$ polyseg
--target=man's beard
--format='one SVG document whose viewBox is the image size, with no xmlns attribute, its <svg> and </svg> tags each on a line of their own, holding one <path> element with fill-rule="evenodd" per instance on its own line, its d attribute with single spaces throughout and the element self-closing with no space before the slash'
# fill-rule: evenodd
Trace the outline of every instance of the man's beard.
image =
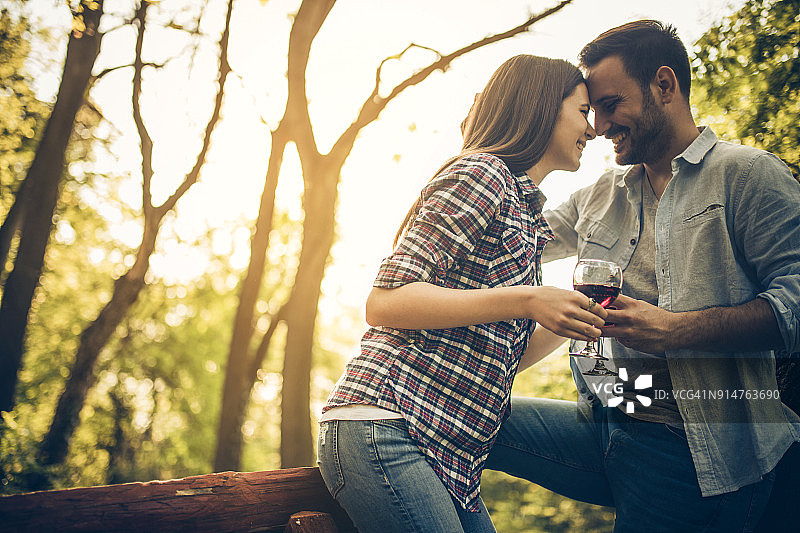
<svg viewBox="0 0 800 533">
<path fill-rule="evenodd" d="M 656 105 L 654 98 L 648 89 L 643 91 L 643 99 L 642 112 L 639 118 L 634 121 L 633 129 L 629 131 L 629 140 L 630 146 L 628 150 L 617 155 L 616 162 L 621 165 L 632 165 L 642 163 L 648 163 L 660 160 L 668 150 L 674 135 L 674 129 L 666 113 Z"/>
</svg>

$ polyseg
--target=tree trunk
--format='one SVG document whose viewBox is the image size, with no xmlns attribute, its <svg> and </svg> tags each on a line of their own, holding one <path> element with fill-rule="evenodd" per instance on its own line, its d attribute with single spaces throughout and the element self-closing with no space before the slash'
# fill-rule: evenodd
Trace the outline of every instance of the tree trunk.
<svg viewBox="0 0 800 533">
<path fill-rule="evenodd" d="M 130 480 L 129 472 L 134 463 L 135 451 L 135 445 L 126 433 L 126 427 L 131 422 L 132 410 L 128 404 L 122 386 L 118 383 L 109 393 L 109 397 L 112 407 L 112 430 L 109 444 L 102 447 L 108 452 L 108 462 L 105 483 L 109 485 L 122 483 Z"/>
<path fill-rule="evenodd" d="M 64 167 L 66 149 L 71 135 L 76 114 L 84 101 L 84 93 L 89 83 L 91 72 L 100 49 L 101 37 L 98 28 L 103 9 L 103 0 L 94 3 L 96 9 L 90 9 L 87 1 L 83 1 L 85 30 L 81 33 L 71 32 L 69 39 L 63 73 L 56 101 L 35 156 L 25 180 L 28 198 L 36 198 L 36 209 L 23 209 L 20 240 L 13 269 L 5 281 L 0 311 L 0 410 L 10 411 L 14 405 L 14 394 L 24 349 L 24 340 L 32 301 L 42 270 Z"/>
<path fill-rule="evenodd" d="M 283 376 L 281 461 L 283 465 L 310 464 L 313 458 L 309 413 L 309 390 L 311 353 L 321 280 L 333 240 L 334 211 L 339 174 L 360 131 L 375 120 L 388 103 L 409 87 L 416 85 L 438 70 L 445 71 L 454 60 L 477 49 L 528 31 L 533 24 L 565 7 L 572 0 L 564 0 L 510 30 L 483 38 L 446 55 L 439 54 L 437 59 L 398 84 L 385 96 L 379 95 L 382 67 L 386 61 L 400 58 L 406 51 L 419 46 L 412 44 L 398 55 L 385 59 L 377 69 L 373 90 L 366 98 L 355 120 L 344 131 L 326 156 L 320 155 L 315 142 L 306 95 L 306 70 L 312 42 L 334 4 L 334 0 L 304 0 L 295 16 L 290 34 L 287 76 L 288 90 L 286 110 L 273 137 L 267 180 L 251 249 L 250 265 L 242 287 L 226 374 L 214 470 L 238 469 L 242 443 L 241 426 L 253 381 L 243 381 L 244 369 L 259 361 L 248 354 L 253 335 L 254 306 L 261 285 L 272 220 L 275 187 L 281 164 L 273 165 L 273 158 L 282 156 L 286 145 L 293 141 L 297 147 L 306 181 L 304 233 L 304 243 L 297 274 L 285 317 L 288 328 Z M 327 187 L 328 193 L 313 191 L 314 187 Z M 276 143 L 275 137 L 278 132 L 282 134 L 280 143 Z M 282 150 L 276 157 L 276 146 Z"/>
<path fill-rule="evenodd" d="M 342 166 L 323 162 L 314 168 L 304 172 L 310 185 L 306 187 L 304 199 L 306 216 L 303 226 L 303 242 L 298 270 L 287 314 L 287 337 L 286 341 L 281 402 L 281 464 L 283 468 L 312 465 L 314 461 L 311 431 L 310 400 L 310 378 L 315 325 L 322 281 L 326 265 L 334 239 L 335 213 L 338 179 Z"/>
<path fill-rule="evenodd" d="M 0 227 L 0 280 L 2 280 L 3 275 L 13 240 L 20 228 L 24 207 L 27 197 L 25 193 L 27 178 L 20 185 L 16 193 L 13 203 Z"/>
<path fill-rule="evenodd" d="M 144 228 L 142 238 L 134 264 L 128 272 L 116 281 L 111 299 L 104 307 L 96 319 L 82 334 L 71 375 L 59 400 L 52 422 L 40 449 L 40 461 L 44 464 L 57 464 L 62 462 L 67 454 L 69 442 L 76 426 L 89 389 L 94 381 L 94 367 L 101 351 L 135 302 L 145 285 L 145 276 L 149 268 L 149 260 L 154 251 L 160 225 L 165 215 L 173 209 L 178 201 L 197 180 L 210 144 L 210 137 L 220 117 L 226 78 L 230 70 L 227 59 L 228 42 L 233 1 L 229 0 L 224 28 L 220 41 L 219 84 L 214 107 L 206 127 L 202 145 L 194 166 L 176 190 L 161 206 L 155 207 L 151 204 L 152 154 L 153 145 L 139 110 L 142 70 L 142 51 L 148 1 L 142 0 L 136 14 L 139 25 L 134 64 L 133 93 L 132 99 L 134 120 L 140 136 L 142 161 Z"/>
<path fill-rule="evenodd" d="M 249 401 L 249 395 L 255 378 L 248 371 L 252 366 L 252 358 L 250 348 L 254 330 L 253 326 L 256 304 L 263 279 L 267 252 L 272 224 L 277 183 L 287 141 L 282 127 L 273 132 L 269 164 L 255 229 L 251 242 L 251 254 L 247 272 L 241 286 L 239 302 L 237 309 L 225 372 L 220 419 L 218 428 L 214 467 L 215 472 L 241 469 L 241 453 L 243 443 L 241 429 Z"/>
<path fill-rule="evenodd" d="M 144 278 L 149 265 L 149 259 L 154 249 L 157 229 L 147 232 L 148 242 L 143 243 L 137 256 L 137 261 L 128 273 L 116 281 L 111 299 L 103 308 L 96 319 L 82 333 L 71 374 L 59 399 L 56 410 L 39 452 L 41 464 L 60 464 L 65 458 L 68 450 L 69 442 L 79 421 L 79 416 L 89 390 L 94 382 L 94 367 L 101 351 L 138 297 L 145 284 Z"/>
</svg>

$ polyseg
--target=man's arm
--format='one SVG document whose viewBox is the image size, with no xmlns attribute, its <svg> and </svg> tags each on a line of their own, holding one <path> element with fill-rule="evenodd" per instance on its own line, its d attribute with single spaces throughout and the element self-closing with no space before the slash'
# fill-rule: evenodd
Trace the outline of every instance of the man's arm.
<svg viewBox="0 0 800 533">
<path fill-rule="evenodd" d="M 554 233 L 554 239 L 546 244 L 543 251 L 542 261 L 547 262 L 567 257 L 576 255 L 577 249 L 578 237 L 574 228 L 578 218 L 577 206 L 576 206 L 574 195 L 566 201 L 554 209 L 546 211 L 542 214 Z"/>
<path fill-rule="evenodd" d="M 564 337 L 560 336 L 543 327 L 537 327 L 532 335 L 528 345 L 519 363 L 518 373 L 524 370 L 546 357 L 565 342 L 568 340 Z"/>
<path fill-rule="evenodd" d="M 717 352 L 736 352 L 759 351 L 783 348 L 784 344 L 772 307 L 764 298 L 758 298 L 741 305 L 730 307 L 718 307 L 686 312 L 671 312 L 645 302 L 620 295 L 613 304 L 614 309 L 607 309 L 608 315 L 605 322 L 613 325 L 603 327 L 603 336 L 616 337 L 619 342 L 632 349 L 652 354 L 663 353 L 669 350 L 692 349 Z"/>
</svg>

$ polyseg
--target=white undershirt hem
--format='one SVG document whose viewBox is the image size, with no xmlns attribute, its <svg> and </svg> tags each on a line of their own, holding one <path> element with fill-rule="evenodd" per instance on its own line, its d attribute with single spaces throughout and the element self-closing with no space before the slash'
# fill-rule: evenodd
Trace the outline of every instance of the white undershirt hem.
<svg viewBox="0 0 800 533">
<path fill-rule="evenodd" d="M 402 414 L 372 405 L 366 405 L 354 404 L 345 406 L 335 407 L 325 412 L 319 420 L 320 423 L 332 420 L 373 420 L 396 419 L 403 419 Z"/>
</svg>

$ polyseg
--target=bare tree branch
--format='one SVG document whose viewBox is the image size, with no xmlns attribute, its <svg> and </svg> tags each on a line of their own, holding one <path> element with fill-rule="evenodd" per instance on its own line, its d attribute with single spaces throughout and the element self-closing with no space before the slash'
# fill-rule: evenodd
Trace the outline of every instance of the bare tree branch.
<svg viewBox="0 0 800 533">
<path fill-rule="evenodd" d="M 219 84 L 215 111 L 209 122 L 198 163 L 176 193 L 157 209 L 150 205 L 151 161 L 152 143 L 146 131 L 138 104 L 141 87 L 141 46 L 148 0 L 143 0 L 136 13 L 140 33 L 137 37 L 136 58 L 134 64 L 134 114 L 142 143 L 143 171 L 149 173 L 143 179 L 143 195 L 147 201 L 144 205 L 145 213 L 144 230 L 133 266 L 122 276 L 116 280 L 111 298 L 101 310 L 97 317 L 82 333 L 71 374 L 59 399 L 50 428 L 45 436 L 38 458 L 44 464 L 59 464 L 65 459 L 70 440 L 79 421 L 79 414 L 85 402 L 88 391 L 95 379 L 95 366 L 100 353 L 137 299 L 145 284 L 145 278 L 149 265 L 149 259 L 154 251 L 162 218 L 194 181 L 198 175 L 207 150 L 212 129 L 219 119 L 219 107 L 223 96 L 225 78 L 228 70 L 226 54 L 233 1 L 229 0 L 224 32 L 220 42 Z"/>
<path fill-rule="evenodd" d="M 90 83 L 92 85 L 105 76 L 113 72 L 118 70 L 135 66 L 132 62 L 131 64 L 121 65 L 116 66 L 107 68 L 102 71 L 96 75 L 92 76 Z M 143 67 L 163 68 L 170 61 L 175 58 L 171 58 L 166 61 L 162 63 L 144 62 L 142 64 Z"/>
<path fill-rule="evenodd" d="M 252 376 L 256 376 L 257 372 L 261 367 L 270 345 L 272 339 L 277 327 L 285 318 L 286 305 L 285 303 L 270 320 L 270 324 L 267 330 L 264 334 L 254 355 L 251 361 L 250 371 L 247 375 L 247 379 L 252 379 Z"/>
<path fill-rule="evenodd" d="M 336 0 L 318 0 L 316 1 L 303 1 L 298 11 L 290 33 L 288 56 L 287 78 L 288 82 L 288 93 L 285 116 L 282 120 L 290 124 L 295 132 L 294 140 L 303 161 L 305 154 L 311 157 L 319 155 L 314 137 L 308 110 L 308 103 L 306 91 L 306 73 L 311 45 L 334 4 Z"/>
<path fill-rule="evenodd" d="M 201 150 L 198 155 L 195 164 L 182 183 L 171 196 L 158 208 L 160 212 L 165 213 L 173 208 L 178 200 L 198 180 L 201 168 L 204 164 L 207 153 L 210 146 L 210 138 L 219 120 L 224 94 L 224 86 L 231 69 L 228 60 L 228 46 L 230 35 L 230 23 L 232 12 L 233 2 L 229 1 L 224 29 L 220 41 L 220 54 L 218 76 L 219 88 L 215 100 L 215 106 L 206 127 Z"/>
<path fill-rule="evenodd" d="M 152 159 L 153 143 L 142 117 L 140 103 L 142 87 L 142 72 L 144 64 L 142 60 L 142 52 L 146 23 L 146 14 L 149 3 L 145 0 L 141 0 L 135 16 L 135 21 L 138 25 L 138 33 L 135 48 L 134 70 L 132 95 L 133 117 L 140 139 L 140 147 L 142 159 L 142 178 L 143 210 L 146 222 L 149 220 L 152 209 L 151 183 L 153 174 Z"/>
<path fill-rule="evenodd" d="M 397 60 L 402 59 L 406 52 L 412 49 L 417 48 L 430 51 L 435 53 L 440 60 L 443 56 L 440 52 L 432 48 L 411 43 L 402 51 L 398 54 L 383 59 L 376 70 L 374 91 L 373 89 L 372 95 L 379 95 L 379 88 L 381 81 L 381 77 L 382 69 L 385 63 L 391 60 Z"/>
<path fill-rule="evenodd" d="M 346 158 L 352 148 L 359 131 L 376 119 L 387 104 L 406 89 L 423 81 L 431 74 L 437 70 L 445 71 L 455 59 L 477 49 L 517 35 L 526 31 L 537 22 L 559 11 L 572 2 L 572 0 L 563 0 L 556 5 L 538 14 L 533 15 L 523 23 L 502 33 L 491 35 L 461 48 L 440 58 L 395 86 L 386 97 L 381 97 L 377 90 L 380 83 L 380 71 L 385 61 L 381 63 L 376 74 L 376 84 L 374 90 L 364 102 L 356 119 L 343 133 L 335 143 L 328 155 L 337 159 Z M 399 54 L 401 57 L 410 47 Z"/>
</svg>

